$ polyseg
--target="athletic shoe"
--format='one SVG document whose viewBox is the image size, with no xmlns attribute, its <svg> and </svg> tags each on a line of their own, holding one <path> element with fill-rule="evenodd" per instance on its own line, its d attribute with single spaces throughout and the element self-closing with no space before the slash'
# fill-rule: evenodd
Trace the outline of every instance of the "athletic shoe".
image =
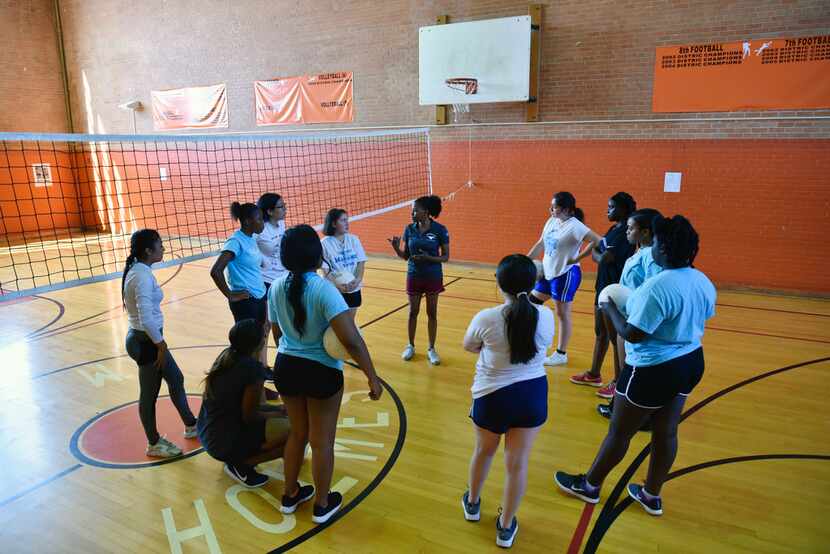
<svg viewBox="0 0 830 554">
<path fill-rule="evenodd" d="M 596 393 L 599 397 L 606 399 L 610 399 L 614 397 L 616 386 L 616 381 L 611 381 L 605 386 L 599 389 Z"/>
<path fill-rule="evenodd" d="M 466 491 L 462 497 L 462 507 L 464 510 L 464 516 L 467 521 L 480 521 L 480 511 L 481 499 L 476 503 L 469 502 L 469 491 Z"/>
<path fill-rule="evenodd" d="M 198 434 L 197 425 L 196 424 L 186 427 L 183 435 L 185 439 L 190 439 L 197 438 Z"/>
<path fill-rule="evenodd" d="M 337 513 L 341 506 L 343 498 L 340 492 L 329 492 L 328 497 L 328 505 L 324 508 L 314 504 L 312 521 L 319 524 L 324 523 Z"/>
<path fill-rule="evenodd" d="M 315 488 L 311 485 L 299 486 L 297 493 L 292 497 L 285 495 L 282 496 L 282 500 L 280 508 L 280 512 L 287 514 L 294 513 L 298 506 L 314 497 L 315 493 Z"/>
<path fill-rule="evenodd" d="M 598 404 L 597 409 L 598 413 L 603 417 L 607 419 L 610 419 L 612 412 L 612 404 Z"/>
<path fill-rule="evenodd" d="M 427 354 L 428 358 L 430 364 L 435 365 L 440 365 L 441 361 L 439 356 L 435 349 L 431 348 L 427 350 Z"/>
<path fill-rule="evenodd" d="M 583 372 L 583 373 L 570 377 L 570 382 L 575 384 L 586 385 L 596 387 L 602 387 L 602 381 L 601 376 L 594 377 L 587 371 Z"/>
<path fill-rule="evenodd" d="M 599 487 L 593 493 L 588 491 L 586 487 L 587 482 L 584 474 L 575 475 L 569 474 L 560 471 L 556 471 L 554 478 L 556 483 L 563 491 L 591 504 L 595 504 L 599 502 Z"/>
<path fill-rule="evenodd" d="M 496 543 L 499 547 L 508 548 L 512 547 L 514 541 L 518 530 L 518 522 L 515 516 L 513 518 L 509 528 L 503 528 L 500 523 L 501 515 L 499 514 L 496 519 L 496 526 L 497 532 L 496 539 Z"/>
<path fill-rule="evenodd" d="M 629 484 L 627 488 L 629 495 L 643 507 L 648 514 L 656 516 L 662 515 L 663 514 L 661 497 L 654 497 L 650 500 L 645 497 L 644 493 L 644 486 L 637 484 Z"/>
<path fill-rule="evenodd" d="M 160 437 L 156 444 L 148 445 L 145 451 L 145 454 L 150 457 L 165 458 L 171 458 L 181 456 L 183 453 L 181 449 L 176 445 L 169 441 L 164 437 Z"/>
<path fill-rule="evenodd" d="M 554 353 L 544 359 L 543 364 L 549 366 L 566 365 L 568 362 L 568 358 L 567 354 L 563 354 L 556 351 Z"/>
<path fill-rule="evenodd" d="M 415 351 L 414 346 L 410 344 L 406 347 L 401 356 L 404 361 L 408 361 L 412 359 L 414 355 Z"/>
<path fill-rule="evenodd" d="M 242 485 L 247 488 L 257 488 L 266 484 L 269 480 L 269 476 L 256 472 L 255 468 L 251 466 L 240 464 L 235 465 L 227 463 L 224 466 L 224 472 L 233 479 Z"/>
</svg>

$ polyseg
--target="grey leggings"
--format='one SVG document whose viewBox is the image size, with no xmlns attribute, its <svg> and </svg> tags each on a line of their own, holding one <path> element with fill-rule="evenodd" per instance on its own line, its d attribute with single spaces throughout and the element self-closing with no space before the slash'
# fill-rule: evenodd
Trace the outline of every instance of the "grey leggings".
<svg viewBox="0 0 830 554">
<path fill-rule="evenodd" d="M 174 358 L 167 352 L 165 362 L 160 370 L 154 366 L 157 353 L 157 348 L 144 332 L 131 329 L 127 333 L 126 343 L 127 353 L 138 363 L 140 388 L 139 409 L 140 419 L 149 443 L 156 444 L 159 439 L 159 435 L 156 424 L 156 403 L 161 386 L 162 380 L 166 381 L 171 400 L 179 413 L 184 425 L 191 426 L 196 424 L 196 419 L 191 411 L 187 401 L 183 375 Z"/>
</svg>

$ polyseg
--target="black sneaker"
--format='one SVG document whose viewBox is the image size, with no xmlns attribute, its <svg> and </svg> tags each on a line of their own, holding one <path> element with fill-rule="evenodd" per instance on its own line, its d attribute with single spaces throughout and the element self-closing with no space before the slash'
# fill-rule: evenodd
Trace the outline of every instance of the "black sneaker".
<svg viewBox="0 0 830 554">
<path fill-rule="evenodd" d="M 557 470 L 554 477 L 556 483 L 563 491 L 576 497 L 588 503 L 595 504 L 599 502 L 599 487 L 592 493 L 587 490 L 586 484 L 586 476 L 583 474 L 576 475 L 568 474 Z"/>
<path fill-rule="evenodd" d="M 315 504 L 313 511 L 312 521 L 319 524 L 324 523 L 337 513 L 341 506 L 343 498 L 340 492 L 329 492 L 328 497 L 328 505 L 324 508 Z"/>
<path fill-rule="evenodd" d="M 315 488 L 311 485 L 299 486 L 297 493 L 292 497 L 283 494 L 280 508 L 280 512 L 287 514 L 294 513 L 298 506 L 314 497 L 315 493 Z"/>
<path fill-rule="evenodd" d="M 224 472 L 233 479 L 242 485 L 247 488 L 256 488 L 265 485 L 269 480 L 269 476 L 256 472 L 254 467 L 242 464 L 235 464 L 226 463 L 224 467 Z"/>
<path fill-rule="evenodd" d="M 655 497 L 649 501 L 643 494 L 644 486 L 637 484 L 629 484 L 627 488 L 629 495 L 643 507 L 648 514 L 656 516 L 662 515 L 663 514 L 661 497 Z"/>
<path fill-rule="evenodd" d="M 607 419 L 610 419 L 612 412 L 612 404 L 598 404 L 597 407 L 598 414 Z"/>
<path fill-rule="evenodd" d="M 501 515 L 496 517 L 496 526 L 497 532 L 496 539 L 496 543 L 499 547 L 508 548 L 512 547 L 514 541 L 518 530 L 518 522 L 516 517 L 514 516 L 512 520 L 510 528 L 503 528 L 500 523 Z"/>
<path fill-rule="evenodd" d="M 467 521 L 480 521 L 480 513 L 481 499 L 476 503 L 469 502 L 469 490 L 463 494 L 462 499 L 462 507 L 464 511 L 464 516 Z"/>
</svg>

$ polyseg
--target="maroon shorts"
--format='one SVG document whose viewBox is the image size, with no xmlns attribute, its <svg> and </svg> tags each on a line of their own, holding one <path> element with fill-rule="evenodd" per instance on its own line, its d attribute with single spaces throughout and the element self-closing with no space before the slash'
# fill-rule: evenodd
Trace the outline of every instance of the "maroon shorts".
<svg viewBox="0 0 830 554">
<path fill-rule="evenodd" d="M 442 277 L 420 277 L 407 275 L 406 288 L 408 295 L 423 295 L 436 294 L 444 292 L 443 281 Z"/>
</svg>

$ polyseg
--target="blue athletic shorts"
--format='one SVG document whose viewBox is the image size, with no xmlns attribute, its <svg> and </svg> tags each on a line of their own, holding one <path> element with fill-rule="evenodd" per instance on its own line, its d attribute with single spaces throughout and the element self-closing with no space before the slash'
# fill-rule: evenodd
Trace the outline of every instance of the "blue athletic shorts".
<svg viewBox="0 0 830 554">
<path fill-rule="evenodd" d="M 513 428 L 533 428 L 542 425 L 547 420 L 547 408 L 548 384 L 546 375 L 536 378 L 514 383 L 474 400 L 470 413 L 470 417 L 476 425 L 497 434 L 502 434 Z"/>
<path fill-rule="evenodd" d="M 551 296 L 555 301 L 569 302 L 573 301 L 575 294 L 581 283 L 582 277 L 582 273 L 579 265 L 574 265 L 567 271 L 551 280 L 548 280 L 543 278 L 538 280 L 534 290 L 546 295 Z"/>
</svg>

